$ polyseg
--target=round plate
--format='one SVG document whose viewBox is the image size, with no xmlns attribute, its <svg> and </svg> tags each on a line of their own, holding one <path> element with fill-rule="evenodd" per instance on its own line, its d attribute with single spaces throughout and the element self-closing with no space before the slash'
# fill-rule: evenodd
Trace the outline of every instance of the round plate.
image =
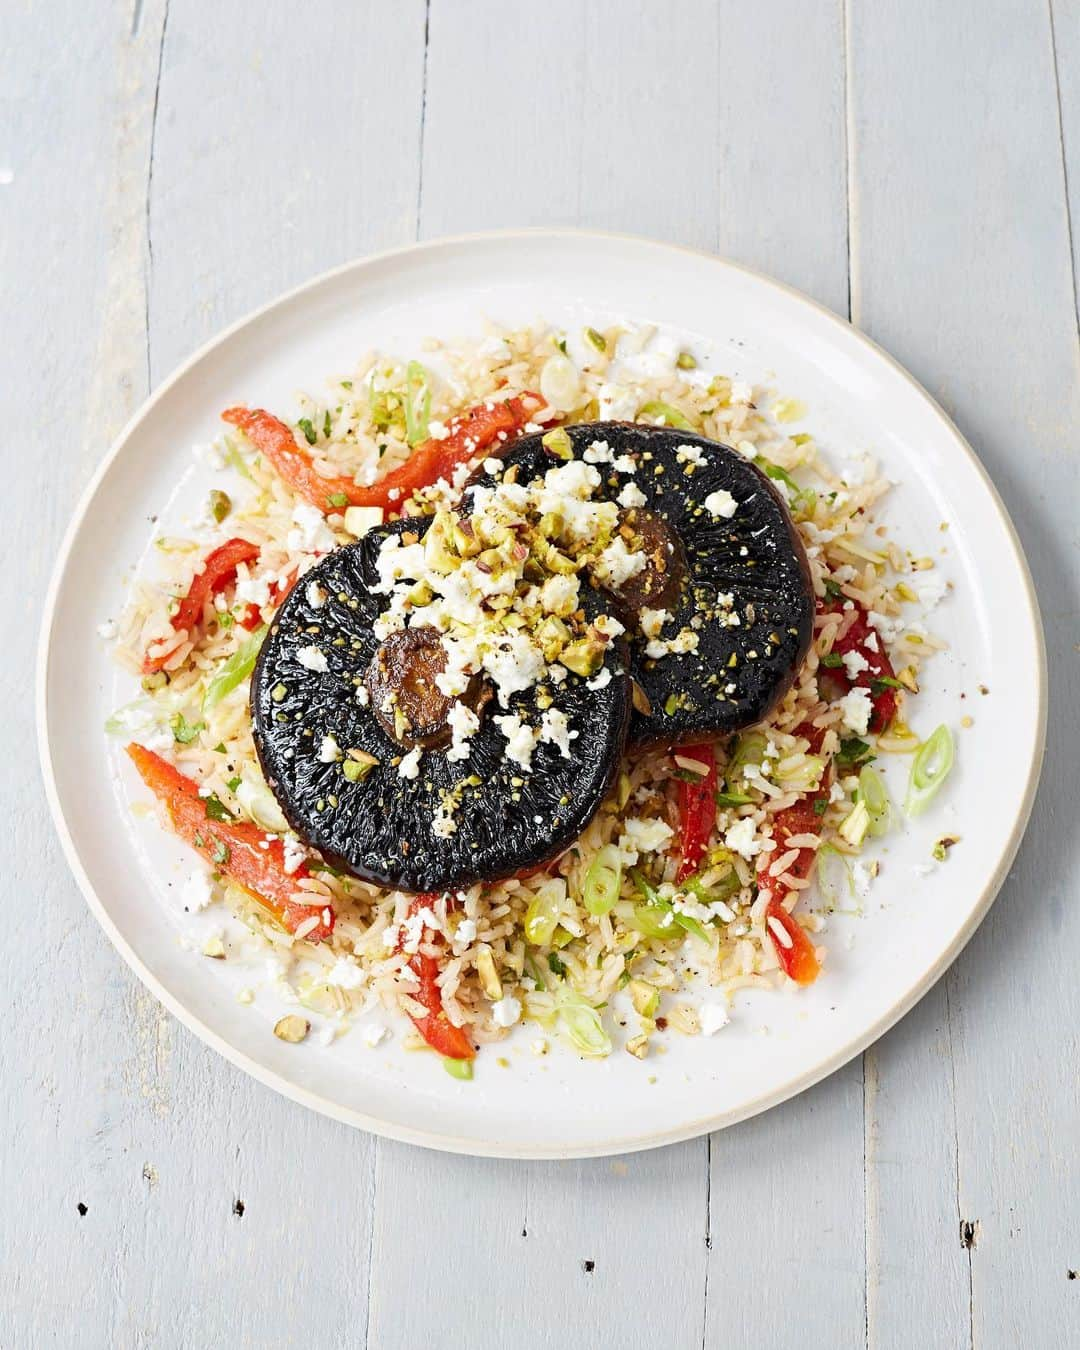
<svg viewBox="0 0 1080 1350">
<path fill-rule="evenodd" d="M 568 1158 L 645 1148 L 725 1126 L 784 1100 L 841 1066 L 895 1022 L 945 970 L 984 916 L 1015 854 L 1033 800 L 1045 731 L 1044 654 L 1035 596 L 1014 530 L 990 481 L 955 426 L 903 370 L 851 326 L 789 288 L 713 257 L 632 238 L 585 233 L 525 231 L 446 240 L 366 259 L 321 277 L 226 331 L 164 383 L 120 436 L 82 501 L 62 547 L 45 612 L 38 686 L 40 744 L 49 798 L 68 860 L 93 911 L 131 968 L 178 1018 L 221 1053 L 266 1083 L 308 1106 L 371 1131 L 438 1148 L 484 1155 Z M 540 318 L 575 331 L 624 319 L 653 322 L 694 344 L 717 370 L 772 386 L 807 405 L 807 425 L 834 458 L 869 449 L 896 483 L 885 512 L 895 538 L 918 555 L 932 554 L 955 589 L 928 622 L 951 646 L 929 664 L 910 718 L 923 734 L 947 720 L 958 734 L 957 768 L 931 811 L 884 841 L 883 865 L 860 917 L 830 921 L 826 972 L 809 991 L 739 995 L 731 1025 L 712 1038 L 666 1037 L 667 1052 L 640 1062 L 619 1048 L 604 1062 L 582 1061 L 556 1040 L 542 1059 L 529 1053 L 536 1029 L 518 1028 L 507 1047 L 482 1055 L 474 1082 L 450 1079 L 435 1056 L 404 1052 L 401 1030 L 373 1051 L 355 1032 L 329 1045 L 287 1045 L 270 1034 L 279 1009 L 263 991 L 246 1007 L 235 996 L 253 973 L 202 958 L 182 941 L 189 921 L 173 898 L 192 857 L 132 803 L 147 800 L 116 745 L 100 731 L 108 713 L 133 695 L 95 632 L 101 620 L 119 613 L 130 578 L 150 560 L 148 517 L 176 532 L 206 497 L 190 448 L 219 434 L 218 411 L 242 401 L 288 411 L 299 388 L 317 390 L 373 347 L 414 354 L 424 336 L 477 332 L 485 316 L 512 325 Z M 946 832 L 961 837 L 944 864 L 927 870 L 934 839 Z M 902 796 L 909 760 L 884 756 L 894 796 Z"/>
</svg>

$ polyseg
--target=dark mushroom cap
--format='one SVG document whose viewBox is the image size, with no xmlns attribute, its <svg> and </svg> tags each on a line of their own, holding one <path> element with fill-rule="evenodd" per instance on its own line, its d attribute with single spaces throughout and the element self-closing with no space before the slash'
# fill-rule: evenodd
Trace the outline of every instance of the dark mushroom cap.
<svg viewBox="0 0 1080 1350">
<path fill-rule="evenodd" d="M 452 890 L 538 868 L 568 847 L 590 821 L 615 777 L 630 717 L 630 682 L 625 670 L 625 653 L 612 646 L 603 663 L 612 676 L 601 689 L 571 672 L 561 685 L 540 685 L 510 696 L 506 710 L 493 700 L 483 708 L 468 759 L 453 762 L 439 747 L 423 751 L 416 779 L 400 777 L 398 766 L 408 748 L 388 734 L 368 700 L 365 707 L 356 698 L 380 644 L 372 629 L 387 600 L 377 592 L 376 553 L 386 534 L 408 528 L 422 534 L 428 521 L 407 521 L 372 532 L 358 543 L 329 554 L 303 577 L 283 603 L 261 650 L 250 689 L 254 739 L 264 774 L 292 828 L 332 864 L 375 884 L 416 892 Z M 506 738 L 490 718 L 506 711 L 537 727 L 547 694 L 578 734 L 566 759 L 552 743 L 536 744 L 530 773 L 506 757 Z M 330 734 L 342 752 L 357 751 L 378 761 L 358 782 L 345 777 L 344 760 L 322 763 L 319 747 Z M 449 795 L 457 800 L 454 834 L 441 838 L 432 828 L 437 811 Z M 580 602 L 590 619 L 610 607 L 585 587 Z M 307 647 L 325 655 L 326 671 L 308 669 L 297 657 Z"/>
<path fill-rule="evenodd" d="M 699 636 L 696 651 L 648 657 L 644 635 L 631 629 L 631 672 L 645 693 L 651 712 L 634 711 L 629 739 L 636 744 L 689 742 L 697 738 L 734 732 L 764 719 L 788 690 L 809 648 L 813 627 L 814 601 L 805 551 L 784 502 L 767 477 L 737 451 L 696 434 L 669 428 L 626 423 L 589 423 L 568 427 L 575 458 L 582 458 L 595 441 L 605 442 L 616 459 L 629 454 L 637 467 L 632 475 L 597 461 L 603 485 L 596 493 L 615 500 L 628 482 L 634 482 L 646 499 L 641 511 L 649 519 L 648 545 L 653 546 L 656 519 L 672 531 L 672 562 L 683 575 L 676 595 L 663 606 L 670 617 L 662 630 L 666 640 L 690 626 Z M 504 459 L 507 467 L 516 463 L 518 482 L 529 482 L 559 462 L 536 435 L 520 439 Z M 728 491 L 737 504 L 731 518 L 715 517 L 703 504 L 712 492 Z M 678 455 L 683 446 L 700 449 L 702 463 L 692 465 Z"/>
</svg>

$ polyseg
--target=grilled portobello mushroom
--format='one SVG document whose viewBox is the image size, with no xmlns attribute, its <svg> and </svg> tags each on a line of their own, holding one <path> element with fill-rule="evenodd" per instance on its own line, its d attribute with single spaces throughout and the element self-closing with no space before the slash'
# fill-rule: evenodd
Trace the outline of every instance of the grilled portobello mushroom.
<svg viewBox="0 0 1080 1350">
<path fill-rule="evenodd" d="M 433 628 L 407 628 L 380 640 L 372 630 L 388 601 L 378 590 L 376 559 L 382 542 L 391 535 L 422 537 L 431 521 L 413 519 L 373 531 L 358 543 L 330 553 L 302 578 L 282 604 L 260 653 L 250 689 L 254 739 L 264 774 L 292 828 L 333 865 L 378 885 L 414 892 L 454 890 L 538 868 L 564 850 L 584 829 L 613 783 L 629 723 L 632 703 L 624 649 L 615 641 L 596 657 L 587 675 L 569 671 L 561 684 L 541 683 L 510 695 L 502 708 L 484 679 L 473 679 L 459 700 L 479 718 L 468 758 L 454 758 L 448 747 L 453 700 L 441 693 L 435 679 L 444 670 L 445 654 Z M 512 713 L 534 728 L 553 704 L 565 714 L 574 733 L 566 757 L 556 742 L 537 742 L 528 773 L 508 756 L 508 740 L 493 718 Z M 606 597 L 583 586 L 580 603 L 588 619 L 611 608 Z"/>
<path fill-rule="evenodd" d="M 564 428 L 569 441 L 548 449 L 541 434 L 522 438 L 505 457 L 501 477 L 510 471 L 523 483 L 544 475 L 562 453 L 594 464 L 603 479 L 595 494 L 621 503 L 620 532 L 632 551 L 645 553 L 645 566 L 616 586 L 594 574 L 594 585 L 606 585 L 631 640 L 631 672 L 639 685 L 629 738 L 635 744 L 689 742 L 705 736 L 730 733 L 764 719 L 788 690 L 807 652 L 812 636 L 814 601 L 805 551 L 782 497 L 763 473 L 735 450 L 695 434 L 670 428 L 624 423 L 591 423 Z M 489 486 L 495 479 L 485 472 L 473 481 Z M 657 611 L 667 617 L 658 631 Z"/>
</svg>

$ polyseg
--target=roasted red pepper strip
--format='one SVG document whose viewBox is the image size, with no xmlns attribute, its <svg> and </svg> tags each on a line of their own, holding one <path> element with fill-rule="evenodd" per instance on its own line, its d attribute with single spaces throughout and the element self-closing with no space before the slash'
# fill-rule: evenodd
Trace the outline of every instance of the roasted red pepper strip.
<svg viewBox="0 0 1080 1350">
<path fill-rule="evenodd" d="M 194 633 L 202 617 L 207 600 L 232 580 L 239 564 L 253 562 L 259 555 L 259 547 L 245 539 L 233 538 L 212 551 L 204 560 L 201 570 L 194 576 L 187 592 L 170 621 L 176 632 L 185 630 L 190 634 Z M 175 650 L 175 646 L 164 652 L 152 657 L 148 654 L 144 659 L 142 668 L 144 673 L 153 673 L 163 668 Z"/>
<path fill-rule="evenodd" d="M 842 685 L 846 692 L 857 687 L 870 691 L 872 710 L 868 729 L 876 733 L 884 731 L 896 715 L 898 703 L 896 689 L 879 684 L 875 692 L 874 682 L 884 679 L 895 679 L 895 672 L 880 637 L 868 622 L 867 611 L 856 605 L 856 616 L 844 635 L 834 644 L 833 652 L 841 658 L 849 653 L 857 653 L 867 664 L 853 679 L 843 665 L 828 668 L 828 675 Z M 842 612 L 834 607 L 834 612 Z"/>
<path fill-rule="evenodd" d="M 247 603 L 236 617 L 237 623 L 248 632 L 253 631 L 261 624 L 261 612 L 258 606 L 252 603 Z"/>
<path fill-rule="evenodd" d="M 677 884 L 698 871 L 716 819 L 717 772 L 714 749 L 711 743 L 676 747 L 673 753 L 708 766 L 706 775 L 695 775 L 693 781 L 679 779 L 678 784 L 678 798 L 682 859 L 676 877 Z"/>
<path fill-rule="evenodd" d="M 285 871 L 283 846 L 280 839 L 267 840 L 266 833 L 250 822 L 212 820 L 207 814 L 206 800 L 199 795 L 198 784 L 153 751 L 132 742 L 126 749 L 146 785 L 164 806 L 174 831 L 225 875 L 248 892 L 288 931 L 294 934 L 300 924 L 317 917 L 317 926 L 305 934 L 306 940 L 318 942 L 331 936 L 336 918 L 330 905 L 302 905 L 291 899 L 298 889 L 297 882 L 310 874 L 303 863 L 293 874 Z"/>
<path fill-rule="evenodd" d="M 781 966 L 788 975 L 799 984 L 810 984 L 817 978 L 820 968 L 813 945 L 805 931 L 783 906 L 784 891 L 778 880 L 768 875 L 770 865 L 788 849 L 787 839 L 804 834 L 817 834 L 820 830 L 820 818 L 814 810 L 814 803 L 828 800 L 828 789 L 821 789 L 776 815 L 773 820 L 773 835 L 777 849 L 758 856 L 757 867 L 759 892 L 770 896 L 766 916 L 766 926 Z M 809 875 L 816 857 L 816 849 L 800 847 L 797 858 L 786 869 L 790 875 L 802 879 Z M 775 919 L 783 928 L 790 940 L 790 946 L 779 940 L 768 919 Z"/>
<path fill-rule="evenodd" d="M 425 953 L 418 952 L 410 959 L 409 966 L 419 981 L 419 990 L 408 992 L 410 998 L 423 1005 L 428 1011 L 424 1017 L 410 1017 L 420 1034 L 434 1050 L 445 1057 L 460 1060 L 470 1060 L 476 1057 L 476 1051 L 463 1029 L 455 1026 L 450 1021 L 443 1007 L 441 991 L 437 983 L 441 965 L 437 958 Z M 427 893 L 416 896 L 409 906 L 408 916 L 412 917 L 423 908 L 433 906 L 438 898 L 437 894 Z"/>
<path fill-rule="evenodd" d="M 324 477 L 316 470 L 311 454 L 297 443 L 294 433 L 284 422 L 264 410 L 234 407 L 223 412 L 222 419 L 241 429 L 256 448 L 265 455 L 279 475 L 298 493 L 325 513 L 334 509 L 331 497 L 343 497 L 350 506 L 377 506 L 394 511 L 416 490 L 429 486 L 441 478 L 450 479 L 459 466 L 516 437 L 544 402 L 535 394 L 527 393 L 503 401 L 482 403 L 451 422 L 449 435 L 441 440 L 430 439 L 416 447 L 406 462 L 385 475 L 378 483 L 364 488 L 346 476 Z"/>
</svg>

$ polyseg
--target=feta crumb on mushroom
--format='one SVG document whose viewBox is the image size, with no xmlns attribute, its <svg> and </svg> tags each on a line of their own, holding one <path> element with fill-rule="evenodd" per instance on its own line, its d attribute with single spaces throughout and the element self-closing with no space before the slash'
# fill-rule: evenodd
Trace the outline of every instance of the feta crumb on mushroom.
<svg viewBox="0 0 1080 1350">
<path fill-rule="evenodd" d="M 703 506 L 714 517 L 727 519 L 733 516 L 737 508 L 737 503 L 732 494 L 725 489 L 717 489 L 704 499 Z"/>
</svg>

